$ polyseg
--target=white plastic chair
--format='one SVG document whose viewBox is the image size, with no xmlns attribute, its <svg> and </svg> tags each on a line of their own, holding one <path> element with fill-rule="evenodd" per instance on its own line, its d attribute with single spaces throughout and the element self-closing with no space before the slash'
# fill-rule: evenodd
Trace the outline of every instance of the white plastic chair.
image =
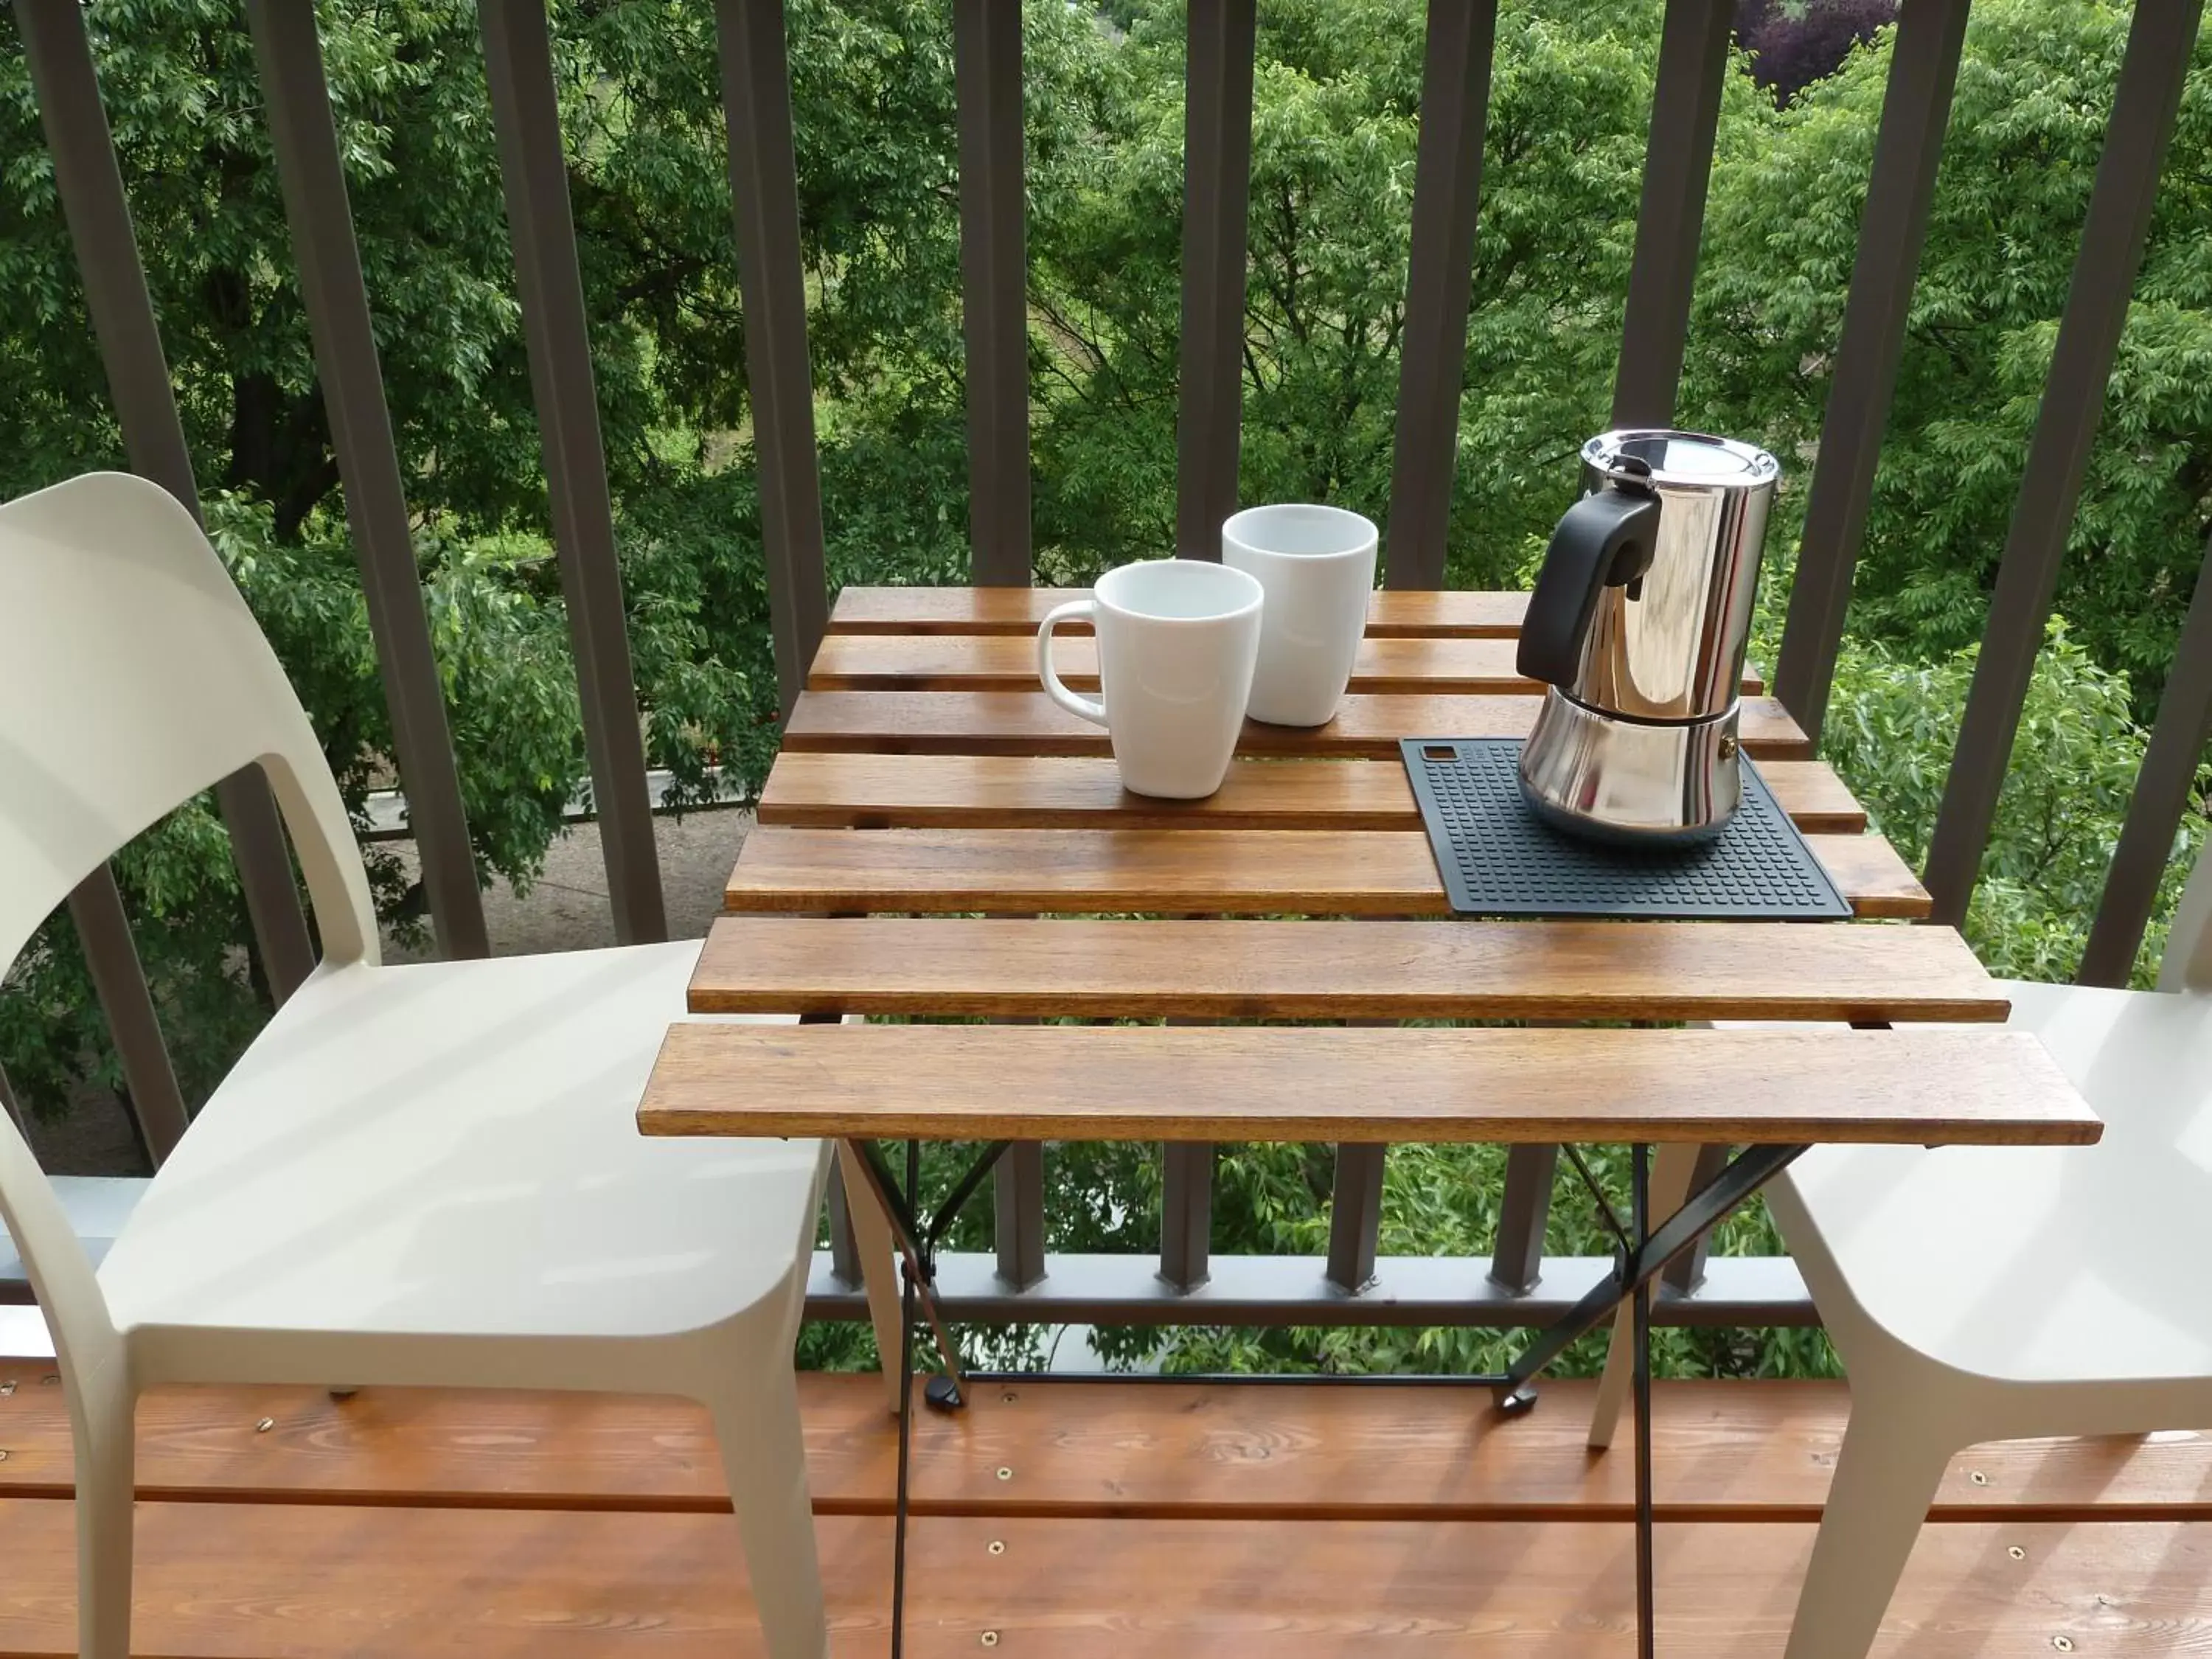
<svg viewBox="0 0 2212 1659">
<path fill-rule="evenodd" d="M 0 1207 L 52 1330 L 75 1431 L 82 1655 L 121 1659 L 130 1648 L 135 1399 L 161 1382 L 545 1388 L 678 1394 L 707 1405 L 719 1439 L 769 1651 L 778 1659 L 822 1659 L 827 1640 L 792 1359 L 827 1151 L 823 1143 L 648 1140 L 636 1132 L 634 1109 L 667 1024 L 681 1015 L 697 942 L 420 966 L 380 967 L 368 889 L 338 793 L 294 691 L 222 565 L 187 514 L 158 488 L 125 475 L 93 475 L 0 507 L 0 969 L 79 879 L 164 811 L 250 761 L 264 764 L 297 848 L 320 931 L 324 957 L 203 1109 L 95 1273 L 15 1125 L 0 1116 Z"/>
<path fill-rule="evenodd" d="M 2171 935 L 2157 994 L 2013 981 L 2011 1024 L 2036 1031 L 2107 1127 L 2098 1146 L 2067 1149 L 1832 1147 L 1810 1152 L 1769 1189 L 1769 1202 L 1846 1367 L 1852 1413 L 1787 1649 L 1787 1659 L 1863 1659 L 1871 1644 L 1950 1457 L 1967 1446 L 1990 1440 L 2212 1429 L 2212 857 L 2194 869 Z"/>
</svg>

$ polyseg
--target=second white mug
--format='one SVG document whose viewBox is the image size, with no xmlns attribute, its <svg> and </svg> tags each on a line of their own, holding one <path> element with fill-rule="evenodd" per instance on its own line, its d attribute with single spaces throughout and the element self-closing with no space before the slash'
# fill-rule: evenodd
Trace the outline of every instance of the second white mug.
<svg viewBox="0 0 2212 1659">
<path fill-rule="evenodd" d="M 1249 710 L 1255 720 L 1294 726 L 1316 726 L 1333 720 L 1346 689 L 1364 630 L 1376 569 L 1378 538 L 1375 524 L 1357 513 L 1323 505 L 1280 504 L 1248 508 L 1228 518 L 1222 529 L 1222 562 L 1259 580 L 1266 595 L 1261 641 Z"/>
<path fill-rule="evenodd" d="M 1098 579 L 1091 598 L 1062 603 L 1044 617 L 1037 637 L 1038 672 L 1045 690 L 1061 708 L 1106 728 L 1125 787 L 1136 793 L 1172 799 L 1201 799 L 1220 787 L 1243 727 L 1261 633 L 1263 593 L 1254 576 L 1211 562 L 1171 559 L 1121 566 Z M 1079 616 L 1091 619 L 1095 633 L 1102 697 L 1096 702 L 1070 690 L 1051 662 L 1055 625 Z"/>
</svg>

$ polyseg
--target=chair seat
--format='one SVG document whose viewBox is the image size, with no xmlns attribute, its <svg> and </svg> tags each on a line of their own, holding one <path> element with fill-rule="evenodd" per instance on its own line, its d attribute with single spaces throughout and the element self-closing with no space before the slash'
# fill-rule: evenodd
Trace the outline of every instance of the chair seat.
<svg viewBox="0 0 2212 1659">
<path fill-rule="evenodd" d="M 2035 1030 L 2107 1127 L 2100 1144 L 2088 1148 L 1816 1148 L 1791 1168 L 1776 1207 L 1819 1301 L 1838 1291 L 1895 1339 L 1942 1364 L 1974 1374 L 2016 1382 L 2166 1380 L 2212 1376 L 2212 1277 L 2203 1267 L 2212 1246 L 2212 998 L 2010 982 L 2014 1026 Z"/>
<path fill-rule="evenodd" d="M 818 1141 L 652 1140 L 639 1134 L 634 1112 L 667 1024 L 682 1016 L 698 942 L 396 967 L 352 966 L 318 973 L 287 1003 L 221 1086 L 156 1177 L 98 1274 L 118 1326 L 494 1337 L 635 1337 L 695 1330 L 745 1311 L 787 1280 L 804 1240 L 825 1150 Z"/>
</svg>

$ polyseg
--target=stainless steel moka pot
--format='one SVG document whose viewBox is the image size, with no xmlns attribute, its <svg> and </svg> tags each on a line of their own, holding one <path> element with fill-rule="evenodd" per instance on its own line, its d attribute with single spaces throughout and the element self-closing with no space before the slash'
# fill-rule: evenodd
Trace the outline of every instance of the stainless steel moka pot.
<svg viewBox="0 0 2212 1659">
<path fill-rule="evenodd" d="M 1520 673 L 1549 686 L 1520 765 L 1522 792 L 1536 813 L 1562 830 L 1613 842 L 1672 843 L 1708 839 L 1724 829 L 1741 801 L 1737 706 L 1766 520 L 1779 468 L 1772 456 L 1746 444 L 1692 432 L 1619 429 L 1591 439 L 1582 447 L 1583 494 L 1557 525 L 1528 608 L 1517 652 Z"/>
</svg>

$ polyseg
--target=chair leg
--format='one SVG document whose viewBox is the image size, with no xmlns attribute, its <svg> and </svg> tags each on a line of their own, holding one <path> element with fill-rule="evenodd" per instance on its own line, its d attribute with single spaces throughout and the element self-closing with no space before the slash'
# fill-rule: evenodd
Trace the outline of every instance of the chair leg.
<svg viewBox="0 0 2212 1659">
<path fill-rule="evenodd" d="M 83 1401 L 75 1462 L 78 1554 L 79 1650 L 82 1659 L 126 1659 L 130 1652 L 132 1601 L 135 1479 L 135 1400 L 128 1389 L 99 1390 Z"/>
<path fill-rule="evenodd" d="M 1863 1397 L 1854 1405 L 1786 1649 L 1785 1659 L 1865 1659 L 1952 1455 L 1958 1449 L 1952 1437 L 1930 1435 L 1905 1412 L 1880 1410 Z"/>
<path fill-rule="evenodd" d="M 794 1371 L 787 1364 L 775 1366 L 755 1387 L 735 1385 L 708 1402 L 743 1542 L 750 1578 L 769 1659 L 824 1659 L 828 1637 Z"/>
</svg>

